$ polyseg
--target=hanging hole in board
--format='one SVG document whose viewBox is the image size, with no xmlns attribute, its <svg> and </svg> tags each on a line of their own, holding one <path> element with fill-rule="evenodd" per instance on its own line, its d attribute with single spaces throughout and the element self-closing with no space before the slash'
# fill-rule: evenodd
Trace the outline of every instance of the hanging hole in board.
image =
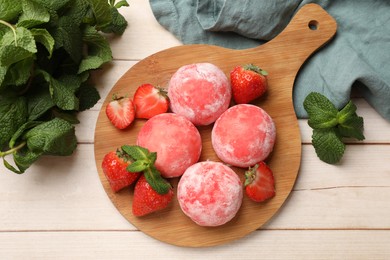
<svg viewBox="0 0 390 260">
<path fill-rule="evenodd" d="M 318 21 L 314 20 L 311 20 L 308 24 L 309 29 L 312 30 L 317 30 L 319 25 Z"/>
</svg>

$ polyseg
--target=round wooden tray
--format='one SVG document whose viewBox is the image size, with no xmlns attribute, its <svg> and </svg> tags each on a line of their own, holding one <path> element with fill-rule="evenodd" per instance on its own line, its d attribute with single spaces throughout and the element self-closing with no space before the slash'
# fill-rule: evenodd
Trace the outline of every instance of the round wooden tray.
<svg viewBox="0 0 390 260">
<path fill-rule="evenodd" d="M 296 74 L 306 59 L 315 51 L 332 38 L 336 31 L 337 25 L 333 18 L 326 13 L 319 5 L 309 4 L 300 9 L 286 28 L 276 38 L 265 44 L 255 48 L 243 50 L 234 50 L 208 45 L 187 45 L 171 48 L 152 55 L 139 62 L 131 68 L 120 78 L 106 98 L 98 117 L 95 133 L 95 158 L 100 180 L 107 194 L 120 213 L 130 222 L 144 233 L 161 241 L 178 246 L 199 247 L 218 245 L 240 238 L 259 228 L 273 216 L 286 200 L 292 189 L 299 171 L 301 156 L 301 141 L 297 118 L 294 111 L 292 99 L 292 90 Z M 267 160 L 275 175 L 276 187 L 276 196 L 267 202 L 263 203 L 255 203 L 245 197 L 242 206 L 234 219 L 222 226 L 210 228 L 198 226 L 182 213 L 176 197 L 168 208 L 144 217 L 136 217 L 132 215 L 132 203 L 133 189 L 126 189 L 116 193 L 112 192 L 101 168 L 102 160 L 105 154 L 125 144 L 135 144 L 137 136 L 139 130 L 146 121 L 137 119 L 130 128 L 123 130 L 116 130 L 108 120 L 105 114 L 105 107 L 114 93 L 132 96 L 138 86 L 144 83 L 149 83 L 163 87 L 167 87 L 170 78 L 177 69 L 184 65 L 199 62 L 211 62 L 223 70 L 228 77 L 234 66 L 250 63 L 256 64 L 268 72 L 269 89 L 267 95 L 254 103 L 267 111 L 273 117 L 277 131 L 277 138 L 273 153 Z M 211 126 L 198 127 L 202 137 L 203 149 L 200 160 L 210 160 L 219 161 L 215 154 L 211 145 Z M 243 181 L 243 169 L 233 168 Z M 176 192 L 178 178 L 170 180 Z"/>
</svg>

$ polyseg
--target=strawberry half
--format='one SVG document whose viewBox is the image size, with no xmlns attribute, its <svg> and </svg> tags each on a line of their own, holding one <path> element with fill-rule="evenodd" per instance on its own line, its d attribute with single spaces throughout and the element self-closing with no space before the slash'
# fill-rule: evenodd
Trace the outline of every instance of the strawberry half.
<svg viewBox="0 0 390 260">
<path fill-rule="evenodd" d="M 150 84 L 144 84 L 139 86 L 136 91 L 134 95 L 133 100 L 135 107 L 136 115 L 135 113 L 136 118 L 140 118 L 149 119 L 155 115 L 167 112 L 169 107 L 169 101 L 166 90 L 162 89 L 163 88 L 158 88 Z"/>
<path fill-rule="evenodd" d="M 168 206 L 172 199 L 174 193 L 171 187 L 166 194 L 161 194 L 157 193 L 148 182 L 145 177 L 145 175 L 142 175 L 137 182 L 134 189 L 134 195 L 132 205 L 132 211 L 134 215 L 140 217 L 165 208 Z"/>
<path fill-rule="evenodd" d="M 126 97 L 118 97 L 114 94 L 113 99 L 113 100 L 108 103 L 105 111 L 108 118 L 115 127 L 119 129 L 124 129 L 128 127 L 134 120 L 135 116 L 135 112 L 133 103 L 131 99 Z"/>
<path fill-rule="evenodd" d="M 245 191 L 247 196 L 252 200 L 256 202 L 262 202 L 275 196 L 275 188 L 274 177 L 272 171 L 266 163 L 261 162 L 252 167 L 250 167 L 248 171 L 245 172 Z"/>
<path fill-rule="evenodd" d="M 116 192 L 124 188 L 129 186 L 137 180 L 141 173 L 131 172 L 127 171 L 126 169 L 132 162 L 130 158 L 125 154 L 124 155 L 123 151 L 118 149 L 117 151 L 112 151 L 105 155 L 102 162 L 102 168 L 105 175 L 109 183 L 112 190 Z"/>
<path fill-rule="evenodd" d="M 268 87 L 267 78 L 268 73 L 257 66 L 252 64 L 247 65 L 235 67 L 230 73 L 230 77 L 233 97 L 234 101 L 238 104 L 243 104 L 248 103 L 261 96 L 267 91 Z"/>
</svg>

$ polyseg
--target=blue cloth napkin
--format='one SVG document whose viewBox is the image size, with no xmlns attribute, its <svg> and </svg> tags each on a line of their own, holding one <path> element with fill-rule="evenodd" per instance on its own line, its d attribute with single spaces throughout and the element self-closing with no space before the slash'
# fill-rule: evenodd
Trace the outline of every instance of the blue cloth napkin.
<svg viewBox="0 0 390 260">
<path fill-rule="evenodd" d="M 326 96 L 339 108 L 343 107 L 350 98 L 352 88 L 356 88 L 371 105 L 385 118 L 390 121 L 390 0 L 384 0 L 278 0 L 150 0 L 151 8 L 158 22 L 177 37 L 184 44 L 202 43 L 216 45 L 234 49 L 243 49 L 257 46 L 272 39 L 282 31 L 299 8 L 308 3 L 316 3 L 320 5 L 331 15 L 335 18 L 338 24 L 338 30 L 334 39 L 323 48 L 310 57 L 298 73 L 294 87 L 293 96 L 295 111 L 298 118 L 306 118 L 307 114 L 303 107 L 303 101 L 308 94 L 313 91 L 320 92 Z"/>
</svg>

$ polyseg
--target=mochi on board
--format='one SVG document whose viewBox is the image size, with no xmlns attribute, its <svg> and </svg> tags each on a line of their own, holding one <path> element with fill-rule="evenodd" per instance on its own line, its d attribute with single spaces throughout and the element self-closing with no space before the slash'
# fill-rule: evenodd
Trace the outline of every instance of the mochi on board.
<svg viewBox="0 0 390 260">
<path fill-rule="evenodd" d="M 181 115 L 187 118 L 194 124 L 198 126 L 203 126 L 212 124 L 229 106 L 232 94 L 230 82 L 222 70 L 213 64 L 209 63 L 195 63 L 182 66 L 171 77 L 168 88 L 168 94 L 170 101 L 170 107 L 173 112 Z"/>
<path fill-rule="evenodd" d="M 213 227 L 222 225 L 228 222 L 234 218 L 241 206 L 243 197 L 243 186 L 241 181 L 237 174 L 229 167 L 220 162 L 208 161 L 203 161 L 195 164 L 188 168 L 179 180 L 177 191 L 177 197 L 182 210 L 192 221 L 201 226 Z"/>
<path fill-rule="evenodd" d="M 143 125 L 138 134 L 136 144 L 147 149 L 151 152 L 157 152 L 157 159 L 155 163 L 155 166 L 160 172 L 163 177 L 170 178 L 181 176 L 187 168 L 198 161 L 200 157 L 202 149 L 202 142 L 200 134 L 198 130 L 189 120 L 182 116 L 172 113 L 165 113 L 154 116 Z"/>
<path fill-rule="evenodd" d="M 253 166 L 257 163 L 266 159 L 273 150 L 276 138 L 276 128 L 272 118 L 266 111 L 259 107 L 251 104 L 240 104 L 231 107 L 220 116 L 215 123 L 212 130 L 211 139 L 213 148 L 219 158 L 224 162 L 231 165 L 244 168 Z"/>
</svg>

